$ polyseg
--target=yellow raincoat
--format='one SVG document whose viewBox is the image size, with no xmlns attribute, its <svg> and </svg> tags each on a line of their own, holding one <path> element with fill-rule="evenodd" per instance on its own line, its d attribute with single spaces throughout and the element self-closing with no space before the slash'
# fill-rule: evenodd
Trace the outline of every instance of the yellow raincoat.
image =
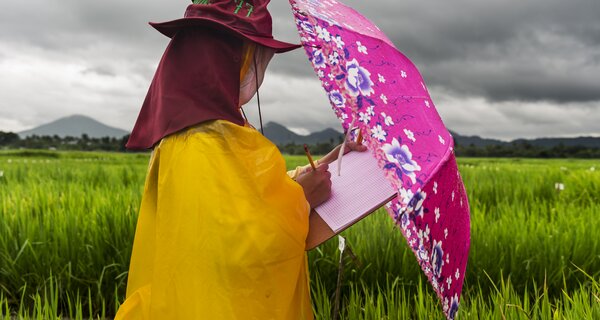
<svg viewBox="0 0 600 320">
<path fill-rule="evenodd" d="M 305 240 L 308 232 L 309 205 L 306 200 L 301 186 L 286 175 L 285 162 L 277 148 L 254 129 L 239 126 L 222 120 L 204 123 L 164 138 L 155 148 L 151 158 L 138 220 L 129 274 L 126 300 L 119 310 L 115 320 L 150 319 L 313 319 L 309 293 Z"/>
</svg>

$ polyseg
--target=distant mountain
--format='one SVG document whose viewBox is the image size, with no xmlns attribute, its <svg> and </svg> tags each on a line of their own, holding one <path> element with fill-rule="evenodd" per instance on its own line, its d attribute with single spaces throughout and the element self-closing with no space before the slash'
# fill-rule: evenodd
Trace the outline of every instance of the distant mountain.
<svg viewBox="0 0 600 320">
<path fill-rule="evenodd" d="M 523 139 L 517 139 L 509 142 L 495 139 L 484 138 L 477 136 L 463 136 L 455 132 L 451 132 L 457 145 L 465 147 L 472 145 L 479 147 L 484 147 L 492 145 L 506 145 L 528 143 L 534 146 L 545 147 L 549 148 L 560 145 L 569 146 L 583 146 L 589 148 L 600 148 L 600 137 L 553 138 Z M 269 122 L 264 126 L 265 136 L 277 145 L 284 145 L 292 143 L 299 144 L 312 144 L 328 142 L 332 139 L 336 143 L 343 139 L 343 135 L 335 130 L 330 128 L 307 135 L 299 135 L 291 131 L 284 126 L 274 122 Z"/>
<path fill-rule="evenodd" d="M 61 137 L 70 136 L 79 137 L 83 134 L 87 134 L 91 138 L 111 137 L 120 138 L 130 133 L 129 132 L 121 129 L 108 126 L 89 117 L 81 115 L 74 115 L 65 117 L 37 127 L 24 131 L 18 133 L 21 138 L 34 135 L 43 136 L 50 136 L 57 135 Z"/>
<path fill-rule="evenodd" d="M 110 137 L 120 138 L 130 133 L 121 129 L 108 126 L 89 117 L 81 115 L 73 115 L 68 117 L 62 118 L 29 130 L 23 131 L 18 133 L 21 138 L 33 135 L 41 136 L 46 135 L 50 136 L 57 135 L 61 137 L 70 136 L 79 137 L 85 133 L 91 138 Z M 463 136 L 455 132 L 451 132 L 458 146 L 467 147 L 472 145 L 476 147 L 484 147 L 492 145 L 507 145 L 527 143 L 537 147 L 550 148 L 561 145 L 568 147 L 581 146 L 588 148 L 600 148 L 600 137 L 553 138 L 523 139 L 518 139 L 508 142 L 495 139 L 484 138 L 477 136 Z M 269 122 L 264 126 L 265 136 L 274 143 L 280 146 L 293 143 L 298 144 L 308 144 L 313 145 L 319 143 L 328 143 L 332 141 L 336 144 L 343 139 L 343 135 L 337 131 L 331 128 L 305 135 L 300 135 L 293 132 L 284 126 L 274 122 Z"/>
<path fill-rule="evenodd" d="M 309 144 L 326 143 L 332 140 L 334 144 L 338 143 L 343 137 L 343 135 L 337 131 L 331 128 L 326 129 L 322 131 L 316 132 L 309 135 L 299 135 L 291 131 L 284 126 L 274 122 L 269 122 L 264 127 L 265 136 L 270 140 L 277 145 L 284 145 L 292 143 L 299 144 Z"/>
<path fill-rule="evenodd" d="M 457 145 L 464 146 L 468 146 L 473 145 L 477 147 L 484 147 L 490 145 L 504 145 L 509 143 L 504 141 L 494 139 L 482 138 L 478 136 L 463 136 L 457 133 L 450 131 Z"/>
</svg>

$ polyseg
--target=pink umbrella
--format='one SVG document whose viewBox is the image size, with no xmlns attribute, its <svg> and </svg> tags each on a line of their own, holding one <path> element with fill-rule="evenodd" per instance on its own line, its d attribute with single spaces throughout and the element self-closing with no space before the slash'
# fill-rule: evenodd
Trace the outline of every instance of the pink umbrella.
<svg viewBox="0 0 600 320">
<path fill-rule="evenodd" d="M 468 200 L 457 166 L 453 150 L 453 140 L 436 110 L 421 75 L 411 61 L 395 48 L 392 42 L 371 22 L 354 10 L 335 0 L 290 0 L 303 46 L 329 98 L 333 109 L 346 131 L 353 125 L 362 131 L 367 145 L 393 187 L 398 190 L 398 197 L 386 206 L 389 213 L 399 227 L 442 303 L 443 309 L 449 320 L 454 318 L 459 306 L 459 299 L 463 284 L 470 243 L 470 224 Z"/>
</svg>

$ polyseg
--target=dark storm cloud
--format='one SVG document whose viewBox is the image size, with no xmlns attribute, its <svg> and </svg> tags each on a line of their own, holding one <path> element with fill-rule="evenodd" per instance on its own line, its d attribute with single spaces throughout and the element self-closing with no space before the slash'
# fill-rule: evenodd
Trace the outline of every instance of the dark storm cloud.
<svg viewBox="0 0 600 320">
<path fill-rule="evenodd" d="M 411 0 L 346 0 L 345 2 L 375 22 L 419 68 L 428 84 L 437 107 L 449 127 L 461 133 L 506 138 L 569 134 L 599 134 L 597 125 L 600 117 L 600 0 L 559 1 L 555 0 L 488 0 L 423 1 Z M 28 2 L 5 0 L 0 11 L 0 65 L 4 78 L 0 76 L 1 99 L 4 103 L 18 108 L 0 108 L 0 129 L 20 130 L 75 113 L 84 113 L 118 127 L 131 128 L 168 39 L 150 27 L 147 21 L 165 21 L 181 17 L 190 0 L 160 0 L 94 1 L 64 0 L 52 2 L 33 0 Z M 328 102 L 303 51 L 298 50 L 277 56 L 271 63 L 269 75 L 262 90 L 267 119 L 310 131 L 339 126 L 329 109 Z M 299 42 L 288 0 L 272 0 L 270 7 L 274 20 L 275 36 L 285 41 Z M 30 86 L 36 87 L 36 95 L 30 95 Z"/>
<path fill-rule="evenodd" d="M 90 46 L 107 41 L 130 45 L 146 41 L 152 38 L 152 34 L 148 32 L 147 21 L 155 17 L 176 17 L 182 13 L 184 9 L 173 2 L 169 4 L 155 1 L 87 1 L 66 0 L 51 3 L 44 1 L 29 1 L 27 5 L 20 2 L 9 2 L 4 4 L 0 14 L 0 38 L 9 39 L 42 47 L 52 50 L 63 50 L 79 46 Z"/>
<path fill-rule="evenodd" d="M 430 85 L 443 87 L 464 95 L 481 95 L 492 101 L 520 100 L 525 101 L 543 101 L 548 100 L 562 103 L 600 100 L 600 1 L 592 0 L 559 1 L 555 0 L 511 1 L 487 1 L 459 0 L 449 2 L 443 1 L 345 1 L 350 5 L 371 19 L 386 33 L 399 49 L 414 61 Z M 289 63 L 277 63 L 276 68 L 280 71 L 304 75 L 307 72 L 298 72 L 304 61 L 296 57 L 289 57 Z"/>
<path fill-rule="evenodd" d="M 556 102 L 589 101 L 600 100 L 600 1 L 592 0 L 559 1 L 555 0 L 509 1 L 477 1 L 473 0 L 441 1 L 353 1 L 345 2 L 373 20 L 407 56 L 415 62 L 430 85 L 441 86 L 460 94 L 483 96 L 492 101 L 520 100 L 525 101 L 551 100 Z M 69 50 L 86 52 L 81 54 L 109 54 L 113 49 L 104 48 L 110 42 L 111 47 L 121 53 L 148 59 L 156 57 L 167 40 L 147 26 L 147 21 L 162 21 L 180 17 L 188 1 L 154 1 L 86 2 L 67 0 L 50 5 L 37 0 L 26 6 L 14 1 L 4 5 L 7 9 L 0 11 L 0 36 L 5 39 L 30 43 L 48 50 L 60 51 Z M 274 71 L 296 77 L 312 77 L 312 71 L 303 52 L 298 51 L 280 56 L 271 64 Z M 274 19 L 276 35 L 290 41 L 298 41 L 288 1 L 273 1 L 270 6 Z M 36 17 L 27 23 L 20 22 L 26 16 Z M 14 32 L 17 25 L 19 32 Z"/>
</svg>

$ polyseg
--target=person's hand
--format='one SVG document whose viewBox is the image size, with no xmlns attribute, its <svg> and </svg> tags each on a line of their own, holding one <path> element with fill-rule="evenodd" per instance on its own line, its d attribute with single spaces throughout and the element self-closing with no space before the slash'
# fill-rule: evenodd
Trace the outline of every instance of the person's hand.
<svg viewBox="0 0 600 320">
<path fill-rule="evenodd" d="M 334 161 L 338 158 L 340 148 L 342 147 L 342 144 L 341 144 L 337 146 L 325 156 L 318 160 L 319 165 L 320 164 L 328 164 Z M 347 140 L 344 152 L 344 154 L 350 153 L 348 152 L 353 151 L 363 152 L 367 150 L 366 146 L 363 145 L 353 141 L 348 141 Z"/>
<path fill-rule="evenodd" d="M 327 171 L 329 165 L 325 164 L 320 164 L 315 171 L 311 169 L 308 171 L 300 175 L 295 181 L 302 186 L 306 198 L 312 209 L 329 199 L 331 192 L 331 173 Z"/>
</svg>

